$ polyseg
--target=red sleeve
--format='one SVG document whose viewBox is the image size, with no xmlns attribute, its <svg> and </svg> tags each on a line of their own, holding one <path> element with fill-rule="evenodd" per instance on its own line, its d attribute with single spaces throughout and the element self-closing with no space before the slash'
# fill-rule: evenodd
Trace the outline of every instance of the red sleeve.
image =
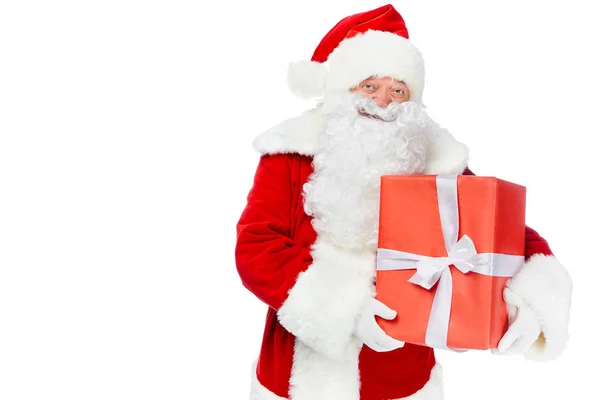
<svg viewBox="0 0 600 400">
<path fill-rule="evenodd" d="M 236 263 L 238 272 L 245 287 L 265 303 L 276 310 L 280 325 L 309 347 L 325 357 L 339 361 L 345 360 L 348 348 L 355 345 L 352 336 L 358 315 L 371 292 L 372 278 L 364 273 L 365 268 L 375 268 L 375 258 L 371 251 L 367 256 L 359 252 L 349 252 L 318 238 L 310 247 L 301 246 L 291 238 L 292 220 L 299 196 L 293 190 L 301 188 L 295 155 L 290 154 L 262 155 L 246 205 L 237 225 Z M 343 284 L 331 285 L 332 277 Z"/>
<path fill-rule="evenodd" d="M 535 230 L 530 227 L 526 226 L 526 234 L 525 253 L 525 257 L 528 261 L 533 255 L 538 254 L 549 255 L 547 256 L 553 255 L 548 243 L 545 239 L 538 234 Z"/>
<path fill-rule="evenodd" d="M 291 154 L 262 155 L 256 171 L 253 185 L 247 197 L 247 203 L 237 225 L 237 239 L 235 253 L 237 269 L 244 286 L 266 304 L 277 310 L 287 298 L 288 292 L 294 285 L 299 274 L 307 269 L 312 261 L 310 249 L 298 245 L 289 237 L 293 202 Z"/>
</svg>

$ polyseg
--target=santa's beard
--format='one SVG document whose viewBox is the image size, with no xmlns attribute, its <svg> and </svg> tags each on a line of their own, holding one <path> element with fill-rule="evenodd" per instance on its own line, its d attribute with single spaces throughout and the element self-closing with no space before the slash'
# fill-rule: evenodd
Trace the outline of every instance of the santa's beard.
<svg viewBox="0 0 600 400">
<path fill-rule="evenodd" d="M 380 179 L 382 175 L 395 174 L 416 174 L 424 171 L 428 139 L 421 127 L 426 115 L 422 107 L 412 102 L 392 103 L 385 109 L 381 109 L 371 100 L 356 94 L 349 93 L 327 97 L 321 105 L 323 116 L 323 129 L 319 136 L 318 147 L 313 161 L 314 171 L 304 187 L 304 206 L 307 214 L 313 217 L 313 225 L 318 235 L 336 245 L 355 250 L 376 250 L 378 238 Z M 369 114 L 377 117 L 368 117 L 363 114 Z"/>
</svg>

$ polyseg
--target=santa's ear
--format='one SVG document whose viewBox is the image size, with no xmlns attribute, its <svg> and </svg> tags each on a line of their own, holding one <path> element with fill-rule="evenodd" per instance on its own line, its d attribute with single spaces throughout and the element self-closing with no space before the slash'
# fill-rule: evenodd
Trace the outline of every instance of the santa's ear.
<svg viewBox="0 0 600 400">
<path fill-rule="evenodd" d="M 328 70 L 324 64 L 311 61 L 302 60 L 290 63 L 288 70 L 288 84 L 291 92 L 300 97 L 305 98 L 312 98 L 321 96 L 323 91 Z"/>
</svg>

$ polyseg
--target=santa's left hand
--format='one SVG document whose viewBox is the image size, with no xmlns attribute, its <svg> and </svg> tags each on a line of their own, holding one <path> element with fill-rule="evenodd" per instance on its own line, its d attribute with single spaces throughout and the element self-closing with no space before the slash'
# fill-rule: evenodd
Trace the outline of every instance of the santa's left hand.
<svg viewBox="0 0 600 400">
<path fill-rule="evenodd" d="M 523 354 L 527 352 L 538 339 L 541 333 L 541 326 L 533 310 L 517 295 L 509 289 L 505 288 L 503 293 L 508 309 L 509 326 L 507 331 L 499 342 L 497 349 L 493 349 L 492 352 L 498 354 L 510 355 Z"/>
</svg>

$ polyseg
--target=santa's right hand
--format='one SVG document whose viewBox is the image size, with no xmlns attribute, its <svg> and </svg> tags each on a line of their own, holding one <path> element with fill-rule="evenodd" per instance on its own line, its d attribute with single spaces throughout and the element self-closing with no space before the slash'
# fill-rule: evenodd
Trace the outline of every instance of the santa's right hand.
<svg viewBox="0 0 600 400">
<path fill-rule="evenodd" d="M 396 312 L 377 299 L 373 298 L 369 298 L 358 322 L 355 332 L 355 336 L 363 343 L 370 348 L 377 352 L 388 352 L 400 348 L 404 346 L 404 342 L 395 339 L 387 335 L 377 322 L 375 318 L 376 315 L 387 320 L 393 320 L 396 316 Z"/>
</svg>

